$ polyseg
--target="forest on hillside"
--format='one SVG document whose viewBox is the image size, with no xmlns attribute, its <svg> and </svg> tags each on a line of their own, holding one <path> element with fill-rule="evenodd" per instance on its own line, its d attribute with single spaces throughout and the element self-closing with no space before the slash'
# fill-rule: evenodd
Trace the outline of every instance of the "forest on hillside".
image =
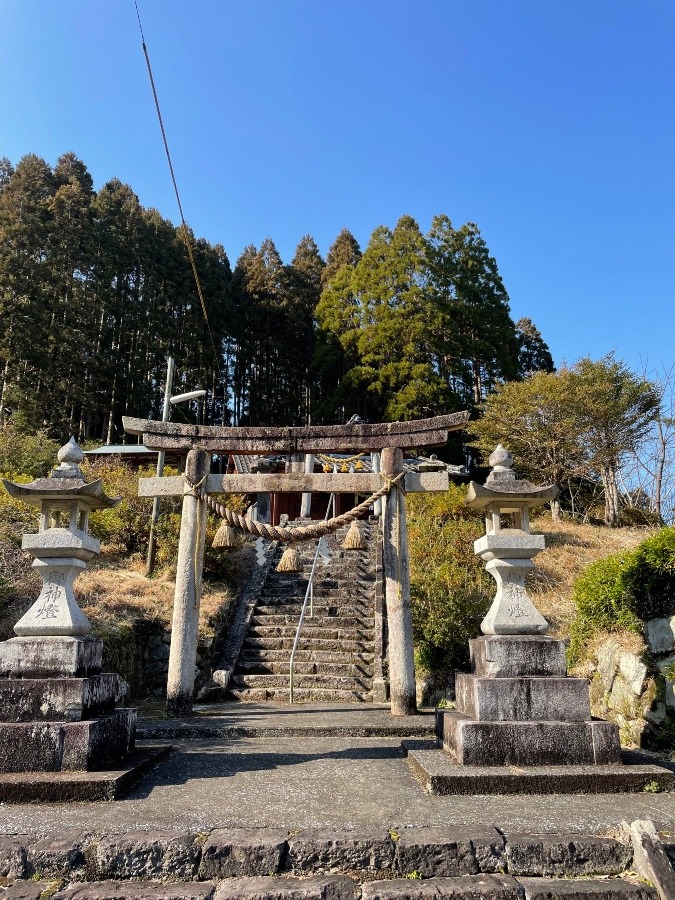
<svg viewBox="0 0 675 900">
<path fill-rule="evenodd" d="M 84 162 L 68 152 L 53 167 L 36 155 L 27 155 L 16 164 L 0 159 L 0 424 L 10 422 L 22 430 L 110 443 L 123 440 L 122 416 L 160 417 L 167 356 L 174 356 L 178 376 L 173 392 L 201 387 L 208 391 L 204 412 L 205 423 L 268 425 L 342 422 L 357 414 L 367 421 L 420 418 L 467 408 L 475 410 L 497 384 L 554 367 L 548 347 L 530 318 L 514 322 L 498 267 L 475 223 L 454 227 L 447 215 L 438 215 L 425 235 L 413 218 L 404 215 L 394 227 L 378 226 L 364 251 L 347 228 L 340 231 L 324 259 L 311 235 L 302 236 L 291 262 L 283 263 L 272 239 L 245 248 L 233 268 L 224 247 L 183 232 L 155 210 L 143 208 L 132 188 L 114 178 L 97 191 Z M 203 292 L 206 317 L 199 301 L 184 238 L 192 242 Z"/>
</svg>

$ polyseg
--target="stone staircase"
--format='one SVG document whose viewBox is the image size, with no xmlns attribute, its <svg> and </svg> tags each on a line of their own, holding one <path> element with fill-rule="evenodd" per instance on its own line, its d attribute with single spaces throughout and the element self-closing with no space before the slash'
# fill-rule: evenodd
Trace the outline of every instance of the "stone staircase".
<svg viewBox="0 0 675 900">
<path fill-rule="evenodd" d="M 299 702 L 367 702 L 371 700 L 377 638 L 376 617 L 376 595 L 377 523 L 361 522 L 361 530 L 367 542 L 367 549 L 346 551 L 341 548 L 347 527 L 326 538 L 332 558 L 327 566 L 319 559 L 315 573 L 313 614 L 310 618 L 308 607 L 295 659 L 294 699 Z M 228 699 L 254 702 L 287 701 L 289 697 L 289 662 L 317 542 L 309 542 L 299 548 L 305 570 L 301 573 L 279 573 L 274 571 L 284 548 L 278 547 L 272 566 L 259 594 L 236 666 L 228 686 Z"/>
</svg>

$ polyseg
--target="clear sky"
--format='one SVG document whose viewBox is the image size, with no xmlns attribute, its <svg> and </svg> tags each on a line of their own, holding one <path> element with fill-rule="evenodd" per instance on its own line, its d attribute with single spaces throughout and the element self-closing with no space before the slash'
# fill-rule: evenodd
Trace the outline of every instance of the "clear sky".
<svg viewBox="0 0 675 900">
<path fill-rule="evenodd" d="M 271 236 L 287 262 L 302 234 L 312 233 L 324 254 L 341 228 L 347 226 L 365 247 L 373 228 L 410 213 L 426 231 L 434 214 L 447 213 L 455 225 L 475 220 L 497 261 L 511 299 L 513 317 L 531 316 L 551 347 L 556 363 L 613 351 L 634 368 L 675 362 L 673 264 L 675 220 L 675 2 L 669 0 L 280 0 L 138 0 L 186 216 L 196 234 L 224 245 L 233 264 L 244 246 Z M 72 150 L 86 162 L 98 187 L 114 176 L 130 184 L 143 203 L 177 222 L 177 212 L 146 74 L 133 0 L 2 0 L 0 14 L 0 153 L 14 161 L 31 151 L 53 164 L 61 153 Z"/>
</svg>

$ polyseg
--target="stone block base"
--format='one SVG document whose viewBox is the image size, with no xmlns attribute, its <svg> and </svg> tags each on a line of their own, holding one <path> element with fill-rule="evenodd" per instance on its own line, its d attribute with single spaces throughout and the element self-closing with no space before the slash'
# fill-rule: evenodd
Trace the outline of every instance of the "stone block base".
<svg viewBox="0 0 675 900">
<path fill-rule="evenodd" d="M 613 723 L 596 720 L 584 722 L 534 721 L 503 721 L 481 722 L 470 719 L 455 710 L 438 709 L 437 714 L 437 743 L 452 756 L 458 764 L 478 766 L 607 765 L 621 762 L 618 727 Z"/>
<path fill-rule="evenodd" d="M 489 795 L 577 794 L 643 792 L 647 786 L 666 792 L 675 789 L 675 775 L 668 769 L 651 764 L 651 757 L 624 751 L 621 763 L 614 765 L 553 765 L 523 767 L 458 765 L 449 754 L 434 746 L 433 742 L 420 740 L 403 740 L 402 746 L 412 772 L 421 783 L 425 791 L 434 795 L 464 795 L 468 796 Z"/>
<path fill-rule="evenodd" d="M 105 769 L 115 762 L 122 759 L 134 748 L 136 711 L 132 709 L 120 709 L 110 714 L 87 721 L 71 722 L 46 722 L 0 723 L 0 772 L 7 773 L 30 772 L 48 772 Z"/>
<path fill-rule="evenodd" d="M 56 721 L 78 721 L 114 712 L 116 699 L 120 699 L 122 680 L 117 674 L 108 673 L 84 678 L 57 678 L 45 679 L 23 678 L 0 678 L 0 709 L 3 720 L 10 723 Z"/>
<path fill-rule="evenodd" d="M 588 680 L 581 678 L 559 677 L 526 677 L 498 678 L 486 676 L 457 673 L 455 684 L 457 710 L 468 717 L 482 721 L 544 721 L 583 722 L 591 719 Z"/>
<path fill-rule="evenodd" d="M 474 674 L 491 677 L 514 678 L 525 676 L 540 676 L 563 677 L 567 674 L 566 649 L 563 641 L 536 635 L 487 635 L 469 641 L 472 670 Z"/>
<path fill-rule="evenodd" d="M 0 677 L 21 678 L 45 678 L 72 677 L 81 678 L 100 673 L 102 662 L 102 641 L 90 637 L 41 636 L 39 637 L 17 637 L 0 643 Z"/>
</svg>

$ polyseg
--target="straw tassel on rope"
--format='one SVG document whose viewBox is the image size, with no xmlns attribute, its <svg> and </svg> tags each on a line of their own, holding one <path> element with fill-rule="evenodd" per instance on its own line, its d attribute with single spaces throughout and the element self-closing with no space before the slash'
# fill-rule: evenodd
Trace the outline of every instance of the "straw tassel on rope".
<svg viewBox="0 0 675 900">
<path fill-rule="evenodd" d="M 297 549 L 290 544 L 284 551 L 275 571 L 282 573 L 298 573 L 303 571 L 303 567 L 301 557 Z"/>
<path fill-rule="evenodd" d="M 213 548 L 220 549 L 231 549 L 236 546 L 235 531 L 226 521 L 223 521 L 218 528 L 214 537 L 212 544 Z"/>
<path fill-rule="evenodd" d="M 367 543 L 362 533 L 357 520 L 352 521 L 342 544 L 342 548 L 346 550 L 361 550 L 367 548 Z"/>
</svg>

